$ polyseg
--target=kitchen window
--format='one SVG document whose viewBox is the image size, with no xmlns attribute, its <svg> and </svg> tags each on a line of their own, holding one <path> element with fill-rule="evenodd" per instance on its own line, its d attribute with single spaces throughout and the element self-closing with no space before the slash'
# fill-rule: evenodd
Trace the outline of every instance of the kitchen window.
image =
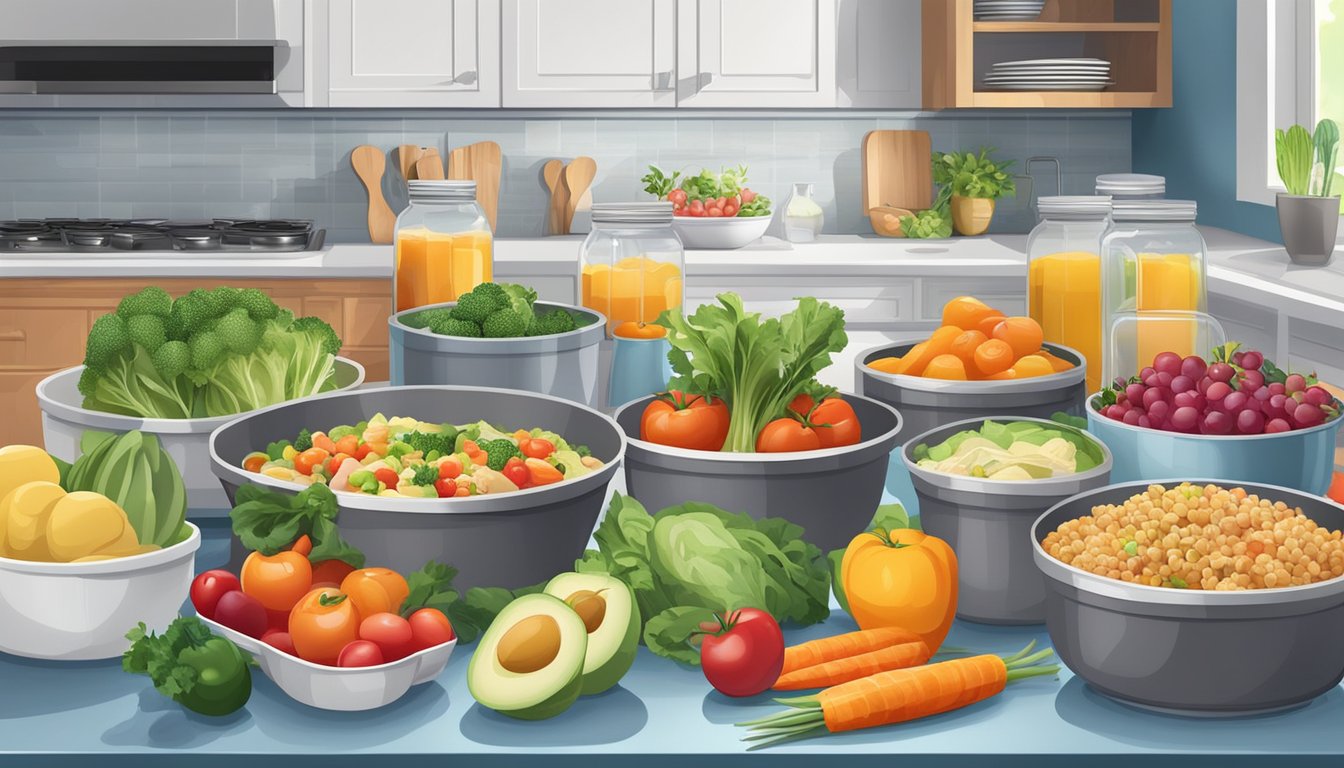
<svg viewBox="0 0 1344 768">
<path fill-rule="evenodd" d="M 1312 129 L 1319 118 L 1330 117 L 1344 126 L 1344 0 L 1237 0 L 1237 199 L 1274 206 L 1276 193 L 1283 191 L 1274 156 L 1274 129 L 1298 123 Z"/>
</svg>

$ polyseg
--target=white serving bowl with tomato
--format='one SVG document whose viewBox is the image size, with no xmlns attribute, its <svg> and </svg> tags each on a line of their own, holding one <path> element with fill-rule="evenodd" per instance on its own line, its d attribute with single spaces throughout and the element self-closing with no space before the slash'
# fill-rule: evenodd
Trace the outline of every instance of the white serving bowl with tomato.
<svg viewBox="0 0 1344 768">
<path fill-rule="evenodd" d="M 674 216 L 672 227 L 686 248 L 696 250 L 728 250 L 742 248 L 761 238 L 767 230 L 771 221 L 771 216 L 697 217 Z"/>
</svg>

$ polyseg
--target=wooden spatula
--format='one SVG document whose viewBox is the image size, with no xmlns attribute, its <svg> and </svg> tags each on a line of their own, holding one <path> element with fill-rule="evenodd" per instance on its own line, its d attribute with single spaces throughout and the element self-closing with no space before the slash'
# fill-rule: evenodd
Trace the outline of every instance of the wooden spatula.
<svg viewBox="0 0 1344 768">
<path fill-rule="evenodd" d="M 416 160 L 415 169 L 417 178 L 423 180 L 441 180 L 445 178 L 442 160 L 436 147 L 423 148 L 421 156 Z"/>
<path fill-rule="evenodd" d="M 447 164 L 447 179 L 475 180 L 477 185 L 476 198 L 484 211 L 492 231 L 496 229 L 500 180 L 502 169 L 502 154 L 499 145 L 492 141 L 484 141 L 453 149 L 449 154 Z"/>
<path fill-rule="evenodd" d="M 414 171 L 416 162 L 424 152 L 418 145 L 405 144 L 398 147 L 398 161 L 403 179 L 408 181 L 416 178 Z"/>
<path fill-rule="evenodd" d="M 579 208 L 583 198 L 588 192 L 595 177 L 597 169 L 596 163 L 591 157 L 579 156 L 564 168 L 563 178 L 568 194 L 564 216 L 564 228 L 566 232 L 570 231 L 575 213 Z"/>
<path fill-rule="evenodd" d="M 381 186 L 386 164 L 386 157 L 377 147 L 362 145 L 352 151 L 351 160 L 354 170 L 368 191 L 369 203 L 367 219 L 370 238 L 373 243 L 384 244 L 392 243 L 396 217 L 384 198 Z"/>
<path fill-rule="evenodd" d="M 547 233 L 555 235 L 564 234 L 560 225 L 561 216 L 564 209 L 563 189 L 563 181 L 562 177 L 564 166 L 563 160 L 553 159 L 546 162 L 543 167 L 543 178 L 550 195 L 547 212 Z"/>
</svg>

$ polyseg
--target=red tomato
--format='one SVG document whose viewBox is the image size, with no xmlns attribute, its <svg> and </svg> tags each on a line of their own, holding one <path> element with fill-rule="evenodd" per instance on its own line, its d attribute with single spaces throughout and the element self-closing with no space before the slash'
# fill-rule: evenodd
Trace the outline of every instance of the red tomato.
<svg viewBox="0 0 1344 768">
<path fill-rule="evenodd" d="M 388 489 L 396 489 L 399 482 L 399 478 L 398 474 L 388 467 L 381 467 L 374 471 L 374 477 L 381 482 L 385 484 Z"/>
<path fill-rule="evenodd" d="M 756 448 L 757 452 L 791 452 L 816 450 L 822 447 L 816 430 L 791 417 L 782 417 L 769 422 L 762 430 L 757 439 Z"/>
<path fill-rule="evenodd" d="M 715 201 L 715 207 L 722 208 L 727 204 L 727 198 L 720 196 Z"/>
<path fill-rule="evenodd" d="M 723 215 L 726 217 L 732 217 L 736 216 L 740 208 L 730 202 L 723 207 Z"/>
<path fill-rule="evenodd" d="M 698 215 L 696 211 L 703 211 L 705 205 L 705 201 L 696 199 L 698 200 L 692 200 L 688 205 L 689 209 L 693 215 Z"/>
<path fill-rule="evenodd" d="M 519 448 L 525 457 L 544 459 L 551 455 L 555 450 L 554 446 L 550 441 L 543 438 L 530 438 L 532 439 L 521 442 Z"/>
<path fill-rule="evenodd" d="M 267 632 L 280 631 L 288 631 L 288 625 L 289 613 L 286 611 L 273 611 L 268 609 L 266 612 L 267 616 Z"/>
<path fill-rule="evenodd" d="M 502 475 L 520 489 L 528 487 L 531 483 L 531 474 L 523 460 L 517 457 L 512 457 L 506 464 L 502 471 Z"/>
<path fill-rule="evenodd" d="M 462 464 L 456 457 L 451 457 L 442 461 L 439 465 L 439 475 L 440 479 L 450 480 L 454 479 L 462 474 L 463 468 Z"/>
<path fill-rule="evenodd" d="M 232 590 L 220 596 L 215 607 L 213 619 L 223 625 L 250 637 L 259 638 L 269 629 L 267 611 L 258 600 L 239 590 Z"/>
<path fill-rule="evenodd" d="M 190 598 L 193 606 L 199 615 L 213 619 L 216 606 L 223 595 L 228 592 L 242 590 L 239 578 L 227 570 L 215 569 L 203 572 L 194 579 L 190 588 Z"/>
<path fill-rule="evenodd" d="M 822 447 L 826 448 L 853 445 L 861 441 L 861 428 L 857 417 L 851 405 L 841 397 L 831 397 L 823 400 L 811 414 L 811 420 Z"/>
<path fill-rule="evenodd" d="M 416 652 L 452 641 L 456 636 L 449 620 L 441 611 L 433 608 L 423 608 L 414 612 L 408 620 L 412 633 L 412 652 Z"/>
<path fill-rule="evenodd" d="M 725 215 L 723 210 L 719 208 L 709 208 L 706 212 L 707 217 L 722 217 Z"/>
<path fill-rule="evenodd" d="M 381 651 L 377 644 L 364 640 L 355 640 L 346 644 L 341 650 L 337 658 L 336 667 L 370 667 L 384 664 L 385 660 Z"/>
<path fill-rule="evenodd" d="M 453 479 L 441 479 L 435 482 L 434 487 L 439 498 L 449 498 L 454 496 L 458 487 Z"/>
<path fill-rule="evenodd" d="M 706 678 L 716 690 L 730 696 L 740 697 L 753 696 L 770 689 L 778 678 L 783 666 L 785 645 L 780 627 L 770 614 L 755 608 L 744 608 L 722 617 L 716 615 L 719 626 L 715 631 L 705 634 L 701 649 L 701 665 Z"/>
<path fill-rule="evenodd" d="M 293 640 L 287 631 L 276 630 L 272 629 L 263 634 L 261 638 L 262 642 L 266 643 L 289 655 L 297 657 L 297 652 L 294 647 Z"/>
<path fill-rule="evenodd" d="M 362 462 L 372 451 L 372 445 L 368 443 L 364 443 L 359 445 L 352 455 L 358 460 Z"/>
<path fill-rule="evenodd" d="M 647 406 L 641 418 L 640 439 L 654 443 L 692 450 L 720 451 L 728 435 L 729 413 L 724 402 L 674 391 L 656 399 Z"/>
<path fill-rule="evenodd" d="M 395 661 L 412 653 L 413 634 L 410 622 L 395 613 L 383 612 L 364 618 L 360 625 L 359 636 L 360 640 L 371 641 L 377 645 L 386 661 Z"/>
<path fill-rule="evenodd" d="M 687 198 L 687 192 L 683 189 L 678 188 L 672 190 L 668 195 L 668 199 L 675 205 L 685 205 Z"/>
<path fill-rule="evenodd" d="M 788 410 L 802 417 L 808 416 L 815 405 L 814 399 L 806 393 L 800 393 L 789 403 Z"/>
</svg>

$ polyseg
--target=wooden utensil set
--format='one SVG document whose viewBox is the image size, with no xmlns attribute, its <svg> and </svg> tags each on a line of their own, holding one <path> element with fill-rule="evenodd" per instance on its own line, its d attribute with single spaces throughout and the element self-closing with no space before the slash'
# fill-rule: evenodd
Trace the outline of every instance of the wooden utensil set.
<svg viewBox="0 0 1344 768">
<path fill-rule="evenodd" d="M 579 156 L 567 164 L 558 159 L 549 160 L 543 167 L 543 180 L 550 193 L 550 204 L 548 210 L 548 233 L 560 235 L 571 233 L 576 213 L 591 211 L 591 186 L 597 171 L 597 164 L 591 157 Z"/>
<path fill-rule="evenodd" d="M 397 166 L 404 181 L 415 179 L 434 180 L 475 180 L 477 185 L 477 198 L 493 231 L 496 226 L 502 164 L 502 157 L 499 145 L 491 140 L 453 149 L 449 154 L 446 168 L 437 148 L 404 144 L 397 148 Z M 382 189 L 382 179 L 386 169 L 386 158 L 382 150 L 367 144 L 353 149 L 351 160 L 354 170 L 365 186 L 369 196 L 368 223 L 371 242 L 378 244 L 392 244 L 396 215 L 385 200 Z"/>
</svg>

